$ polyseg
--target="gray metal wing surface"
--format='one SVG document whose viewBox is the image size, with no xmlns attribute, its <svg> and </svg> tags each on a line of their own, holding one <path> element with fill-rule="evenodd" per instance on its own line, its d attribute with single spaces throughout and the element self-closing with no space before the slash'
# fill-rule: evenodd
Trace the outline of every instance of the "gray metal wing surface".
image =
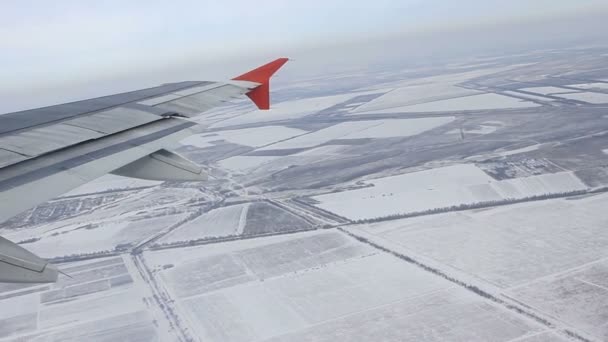
<svg viewBox="0 0 608 342">
<path fill-rule="evenodd" d="M 200 167 L 172 151 L 183 138 L 196 133 L 195 123 L 184 118 L 198 115 L 246 93 L 257 105 L 260 94 L 259 88 L 267 88 L 269 78 L 287 59 L 280 59 L 247 73 L 230 82 L 185 82 L 166 84 L 157 87 L 47 107 L 0 115 L 0 223 L 26 210 L 108 173 L 139 178 L 161 180 L 205 180 L 205 175 Z M 44 282 L 57 280 L 58 271 L 41 259 L 2 238 L 0 245 L 0 282 Z"/>
</svg>

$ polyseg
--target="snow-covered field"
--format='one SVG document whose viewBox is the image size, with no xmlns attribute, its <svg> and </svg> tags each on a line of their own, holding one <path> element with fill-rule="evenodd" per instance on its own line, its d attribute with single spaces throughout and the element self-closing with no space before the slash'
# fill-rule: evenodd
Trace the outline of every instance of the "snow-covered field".
<svg viewBox="0 0 608 342">
<path fill-rule="evenodd" d="M 325 231 L 244 241 L 240 241 L 176 250 L 168 250 L 145 253 L 146 261 L 159 267 L 170 263 L 175 265 L 160 272 L 160 276 L 193 330 L 201 339 L 211 341 L 276 341 L 315 340 L 322 341 L 351 340 L 420 341 L 432 334 L 437 341 L 460 341 L 492 339 L 503 341 L 544 333 L 542 328 L 470 293 L 388 254 L 380 252 L 336 231 Z"/>
<path fill-rule="evenodd" d="M 180 143 L 202 148 L 214 146 L 212 142 L 219 141 L 226 141 L 242 145 L 254 147 L 259 147 L 307 133 L 308 132 L 302 130 L 280 126 L 267 126 L 263 127 L 234 130 L 219 131 L 212 133 L 206 133 L 192 136 L 185 139 Z"/>
<path fill-rule="evenodd" d="M 246 215 L 250 204 L 242 204 L 219 208 L 212 210 L 185 224 L 159 240 L 159 243 L 167 243 L 217 237 L 220 237 L 241 234 L 246 223 Z"/>
<path fill-rule="evenodd" d="M 160 339 L 153 317 L 142 300 L 146 292 L 134 283 L 122 258 L 116 257 L 67 265 L 63 265 L 63 270 L 74 278 L 61 278 L 60 282 L 52 285 L 0 285 L 0 341 L 12 342 L 23 341 L 117 341 L 154 341 Z"/>
<path fill-rule="evenodd" d="M 479 92 L 447 84 L 424 84 L 405 87 L 397 88 L 367 103 L 360 106 L 355 110 L 350 113 L 354 114 L 364 113 L 393 108 L 400 107 L 446 99 L 479 94 Z"/>
<path fill-rule="evenodd" d="M 591 83 L 577 84 L 569 85 L 572 87 L 588 90 L 608 90 L 608 83 L 604 83 L 600 82 L 598 83 Z"/>
<path fill-rule="evenodd" d="M 239 116 L 222 121 L 212 125 L 211 128 L 225 127 L 242 124 L 264 122 L 278 120 L 293 119 L 302 117 L 316 113 L 322 110 L 347 101 L 358 96 L 372 94 L 380 93 L 380 91 L 369 91 L 367 92 L 356 92 L 344 94 L 300 99 L 282 102 L 274 104 L 270 110 L 266 111 L 257 110 L 245 113 Z"/>
<path fill-rule="evenodd" d="M 472 164 L 457 165 L 377 179 L 369 181 L 373 186 L 360 189 L 317 196 L 312 198 L 320 203 L 315 205 L 321 208 L 353 220 L 376 218 L 399 214 L 414 213 L 439 208 L 507 199 L 516 199 L 555 193 L 560 193 L 587 189 L 586 185 L 581 182 L 573 173 L 568 172 L 497 181 Z"/>
<path fill-rule="evenodd" d="M 608 103 L 608 94 L 599 93 L 585 92 L 580 93 L 566 94 L 558 95 L 563 98 L 581 101 L 586 102 L 592 104 L 601 104 Z"/>
<path fill-rule="evenodd" d="M 176 214 L 132 221 L 127 218 L 108 221 L 94 221 L 64 226 L 54 229 L 49 227 L 46 231 L 29 232 L 41 239 L 24 245 L 27 249 L 44 258 L 60 257 L 70 255 L 84 254 L 108 251 L 112 251 L 121 246 L 134 245 L 157 232 L 162 230 L 178 222 L 184 218 L 186 214 Z M 19 238 L 20 232 L 4 235 L 9 239 L 16 241 L 23 241 Z"/>
<path fill-rule="evenodd" d="M 502 289 L 503 293 L 537 310 L 548 314 L 576 327 L 600 340 L 604 340 L 608 333 L 605 315 L 608 305 L 608 249 L 608 232 L 605 228 L 608 223 L 608 214 L 605 209 L 608 204 L 608 195 L 603 194 L 571 199 L 558 199 L 479 210 L 474 210 L 383 222 L 349 228 L 355 232 L 361 230 L 378 237 L 377 243 L 396 244 L 403 247 L 409 255 L 417 258 L 421 256 L 443 264 L 448 272 L 465 272 L 472 277 Z"/>
<path fill-rule="evenodd" d="M 475 134 L 484 135 L 493 133 L 503 126 L 503 123 L 494 121 L 487 121 L 489 122 L 484 122 L 476 127 L 477 128 L 472 128 L 456 129 L 446 132 L 448 134 L 462 134 L 460 133 L 469 134 Z"/>
<path fill-rule="evenodd" d="M 533 307 L 567 322 L 601 340 L 605 340 L 608 333 L 605 314 L 608 309 L 608 263 L 604 255 L 604 259 L 593 263 L 588 266 L 544 278 L 532 283 L 505 291 L 508 295 L 524 301 Z"/>
<path fill-rule="evenodd" d="M 533 87 L 520 89 L 520 90 L 539 94 L 546 95 L 556 95 L 560 94 L 576 92 L 576 91 L 569 89 L 558 87 L 549 86 L 545 86 L 543 87 Z"/>
<path fill-rule="evenodd" d="M 454 117 L 439 117 L 437 118 L 403 119 L 387 120 L 350 121 L 342 123 L 308 134 L 304 135 L 268 146 L 260 150 L 288 149 L 314 147 L 335 139 L 385 138 L 392 137 L 405 137 L 418 134 L 448 123 L 454 120 Z"/>
<path fill-rule="evenodd" d="M 185 218 L 188 210 L 187 203 L 192 200 L 200 197 L 201 193 L 193 189 L 174 189 L 168 188 L 161 191 L 156 191 L 152 189 L 136 192 L 116 202 L 109 203 L 82 214 L 55 222 L 7 232 L 3 236 L 9 240 L 17 242 L 31 240 L 31 242 L 24 244 L 26 248 L 43 257 L 48 258 L 107 251 L 112 251 L 119 247 L 133 246 L 156 233 L 161 231 Z"/>
<path fill-rule="evenodd" d="M 503 108 L 522 108 L 535 107 L 540 106 L 535 103 L 492 93 L 465 96 L 436 101 L 404 106 L 397 106 L 390 108 L 379 110 L 368 111 L 360 114 L 378 114 L 408 112 L 451 112 L 473 110 L 500 109 Z"/>
<path fill-rule="evenodd" d="M 282 158 L 278 156 L 235 156 L 219 161 L 218 163 L 221 168 L 239 172 L 246 172 L 250 170 L 254 169 L 262 165 L 270 162 L 280 158 Z"/>
<path fill-rule="evenodd" d="M 547 97 L 535 95 L 526 94 L 518 92 L 512 91 L 504 91 L 504 94 L 511 95 L 537 101 L 548 102 L 555 101 L 554 99 Z"/>
</svg>

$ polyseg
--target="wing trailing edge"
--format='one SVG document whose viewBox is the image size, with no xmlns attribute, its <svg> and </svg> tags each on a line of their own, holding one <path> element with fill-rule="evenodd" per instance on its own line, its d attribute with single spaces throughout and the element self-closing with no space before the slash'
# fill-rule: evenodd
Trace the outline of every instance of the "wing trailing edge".
<svg viewBox="0 0 608 342">
<path fill-rule="evenodd" d="M 112 171 L 112 174 L 121 176 L 148 180 L 165 181 L 204 181 L 208 179 L 207 175 L 200 166 L 193 162 L 178 154 L 164 149 L 158 151 L 139 159 L 116 170 Z"/>
<path fill-rule="evenodd" d="M 14 243 L 4 238 L 0 237 L 0 283 L 4 282 L 13 283 L 51 283 L 57 280 L 59 271 L 56 267 Z"/>
<path fill-rule="evenodd" d="M 270 78 L 290 59 L 286 58 L 280 58 L 234 78 L 233 80 L 254 82 L 259 83 L 261 84 L 246 94 L 260 110 L 266 110 L 270 109 Z"/>
</svg>

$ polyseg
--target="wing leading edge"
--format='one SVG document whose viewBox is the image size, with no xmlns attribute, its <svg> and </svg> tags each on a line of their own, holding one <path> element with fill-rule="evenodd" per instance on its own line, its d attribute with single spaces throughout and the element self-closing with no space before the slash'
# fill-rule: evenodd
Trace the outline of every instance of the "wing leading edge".
<svg viewBox="0 0 608 342">
<path fill-rule="evenodd" d="M 204 180 L 206 175 L 198 165 L 171 151 L 179 146 L 180 140 L 198 131 L 194 122 L 186 121 L 181 117 L 192 117 L 245 94 L 262 110 L 270 109 L 269 79 L 289 59 L 280 58 L 226 82 L 182 82 L 126 93 L 21 112 L 0 115 L 0 216 L 0 223 L 24 211 L 103 175 L 113 173 L 136 178 L 167 180 Z M 0 282 L 54 282 L 59 272 L 52 265 L 5 239 L 0 238 Z"/>
</svg>

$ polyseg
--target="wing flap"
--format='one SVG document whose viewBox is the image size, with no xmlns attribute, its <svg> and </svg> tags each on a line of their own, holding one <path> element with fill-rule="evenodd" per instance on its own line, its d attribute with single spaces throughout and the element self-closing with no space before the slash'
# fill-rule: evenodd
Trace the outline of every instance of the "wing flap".
<svg viewBox="0 0 608 342">
<path fill-rule="evenodd" d="M 85 141 L 98 138 L 102 136 L 100 133 L 64 124 L 55 124 L 55 125 L 24 131 L 16 134 L 3 137 L 0 138 L 0 146 L 5 149 L 23 155 L 33 157 Z"/>
<path fill-rule="evenodd" d="M 163 117 L 142 110 L 131 108 L 120 107 L 113 109 L 92 114 L 93 115 L 84 116 L 66 121 L 66 124 L 88 129 L 107 134 L 112 134 L 159 120 Z"/>
<path fill-rule="evenodd" d="M 112 172 L 114 174 L 122 176 L 149 180 L 172 181 L 202 181 L 207 180 L 207 175 L 200 166 L 178 154 L 164 149 L 163 149 L 139 159 Z"/>
<path fill-rule="evenodd" d="M 58 272 L 57 268 L 30 252 L 6 239 L 0 237 L 0 282 L 31 283 L 40 283 L 55 282 L 58 277 Z"/>
<path fill-rule="evenodd" d="M 235 98 L 250 91 L 250 87 L 245 87 L 241 85 L 231 84 L 219 83 L 214 86 L 209 85 L 204 87 L 200 87 L 182 91 L 174 94 L 181 94 L 182 97 L 155 105 L 155 107 L 174 112 L 183 116 L 192 117 L 197 115 L 207 110 L 222 104 L 233 98 Z M 246 84 L 249 86 L 257 86 L 257 84 Z"/>
<path fill-rule="evenodd" d="M 2 149 L 0 149 L 0 168 L 6 166 L 28 159 L 29 158 L 25 156 L 14 152 Z"/>
</svg>

